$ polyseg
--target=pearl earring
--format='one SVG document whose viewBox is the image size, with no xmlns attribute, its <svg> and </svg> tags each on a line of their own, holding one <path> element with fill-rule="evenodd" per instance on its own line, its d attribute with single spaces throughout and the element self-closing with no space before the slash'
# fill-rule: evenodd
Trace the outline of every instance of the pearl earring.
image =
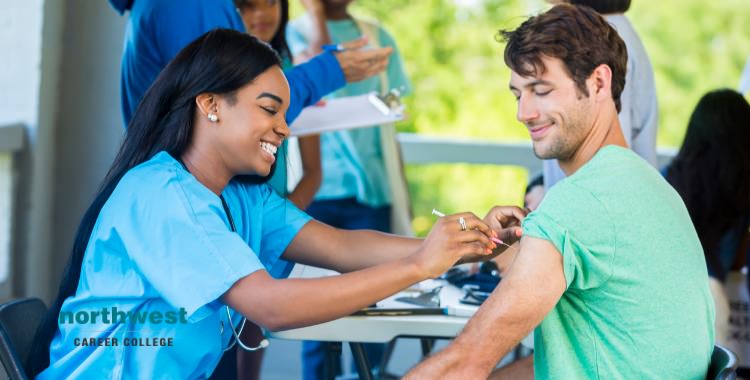
<svg viewBox="0 0 750 380">
<path fill-rule="evenodd" d="M 212 122 L 217 122 L 218 120 L 218 116 L 216 114 L 212 113 L 208 113 L 207 118 Z"/>
</svg>

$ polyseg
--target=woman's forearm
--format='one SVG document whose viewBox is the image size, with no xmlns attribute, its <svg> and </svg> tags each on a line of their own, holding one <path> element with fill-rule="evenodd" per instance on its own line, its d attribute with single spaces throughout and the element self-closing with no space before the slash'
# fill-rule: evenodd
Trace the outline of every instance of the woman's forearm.
<svg viewBox="0 0 750 380">
<path fill-rule="evenodd" d="M 404 237 L 368 230 L 357 230 L 353 231 L 337 229 L 320 222 L 313 220 L 306 224 L 291 243 L 282 257 L 286 260 L 302 264 L 335 270 L 342 273 L 349 272 L 404 258 L 412 254 L 419 249 L 422 240 Z"/>
<path fill-rule="evenodd" d="M 414 253 L 420 246 L 423 240 L 417 238 L 413 238 L 384 233 L 371 230 L 355 230 L 347 234 L 339 249 L 339 272 L 348 272 L 404 258 Z M 351 253 L 356 251 L 356 255 Z"/>
<path fill-rule="evenodd" d="M 383 299 L 413 284 L 425 279 L 427 275 L 415 260 L 406 258 L 386 264 L 350 273 L 334 276 L 313 279 L 295 278 L 280 280 L 273 279 L 264 271 L 258 271 L 238 281 L 224 296 L 224 301 L 250 319 L 260 325 L 271 330 L 283 330 L 317 324 L 343 317 Z"/>
<path fill-rule="evenodd" d="M 264 271 L 258 271 L 239 280 L 224 296 L 224 301 L 256 322 L 270 329 L 285 329 L 323 322 L 347 315 L 427 278 L 435 278 L 464 258 L 482 255 L 489 256 L 494 245 L 488 238 L 489 227 L 473 214 L 464 213 L 439 218 L 425 240 L 394 236 L 373 231 L 347 231 L 336 229 L 313 220 L 304 225 L 287 248 L 282 257 L 287 260 L 351 273 L 326 278 L 275 280 Z M 458 218 L 466 219 L 461 222 L 469 228 L 459 228 Z"/>
</svg>

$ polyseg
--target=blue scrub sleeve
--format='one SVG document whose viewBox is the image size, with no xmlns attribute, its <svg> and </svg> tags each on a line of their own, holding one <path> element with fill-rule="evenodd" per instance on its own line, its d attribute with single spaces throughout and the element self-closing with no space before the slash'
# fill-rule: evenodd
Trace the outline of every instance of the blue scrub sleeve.
<svg viewBox="0 0 750 380">
<path fill-rule="evenodd" d="M 291 124 L 301 112 L 303 108 L 315 104 L 324 96 L 345 86 L 346 83 L 344 74 L 334 54 L 330 52 L 323 52 L 305 63 L 296 66 L 289 70 L 284 71 L 290 86 L 291 96 L 290 105 L 286 115 L 287 123 Z"/>
<path fill-rule="evenodd" d="M 269 187 L 265 187 L 266 204 L 266 215 L 274 215 L 278 217 L 270 218 L 267 217 L 263 219 L 262 232 L 266 243 L 263 246 L 262 262 L 265 257 L 274 257 L 274 261 L 268 261 L 266 267 L 271 275 L 276 278 L 284 278 L 288 277 L 294 267 L 294 263 L 282 259 L 281 256 L 300 230 L 312 219 L 309 215 L 300 210 L 291 202 L 287 199 L 280 196 Z M 278 255 L 266 255 L 266 252 L 273 252 Z M 278 223 L 277 219 L 284 222 Z"/>
<path fill-rule="evenodd" d="M 259 253 L 260 261 L 271 275 L 276 278 L 283 278 L 288 276 L 293 267 L 293 263 L 280 259 L 283 253 L 302 227 L 312 218 L 299 209 L 292 203 L 279 195 L 267 184 L 248 184 L 234 179 L 227 187 L 223 194 L 228 203 L 237 226 L 238 232 L 242 238 L 254 251 Z"/>
<path fill-rule="evenodd" d="M 190 321 L 196 321 L 208 315 L 221 305 L 217 300 L 238 280 L 264 267 L 256 255 L 237 233 L 231 231 L 219 198 L 188 175 L 176 172 L 174 176 L 166 177 L 152 193 L 135 192 L 136 197 L 128 209 L 124 209 L 122 217 L 127 219 L 116 232 L 123 241 L 129 255 L 143 276 L 159 293 L 163 299 L 175 308 L 185 308 Z M 130 191 L 129 186 L 123 186 L 121 191 Z"/>
</svg>

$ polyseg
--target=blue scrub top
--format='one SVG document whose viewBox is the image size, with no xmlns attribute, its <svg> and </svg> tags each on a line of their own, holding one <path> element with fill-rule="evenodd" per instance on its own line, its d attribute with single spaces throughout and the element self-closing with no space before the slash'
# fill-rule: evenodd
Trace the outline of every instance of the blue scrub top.
<svg viewBox="0 0 750 380">
<path fill-rule="evenodd" d="M 85 378 L 144 379 L 188 379 L 208 377 L 215 368 L 232 336 L 225 308 L 219 298 L 238 280 L 258 270 L 284 271 L 290 268 L 280 257 L 290 242 L 311 218 L 266 185 L 246 185 L 232 181 L 223 193 L 237 228 L 237 233 L 231 231 L 220 198 L 200 183 L 166 152 L 160 152 L 148 161 L 130 170 L 121 180 L 101 211 L 93 230 L 85 253 L 77 293 L 63 303 L 58 331 L 51 344 L 49 366 L 37 379 Z M 233 321 L 236 326 L 240 316 L 231 311 Z"/>
</svg>

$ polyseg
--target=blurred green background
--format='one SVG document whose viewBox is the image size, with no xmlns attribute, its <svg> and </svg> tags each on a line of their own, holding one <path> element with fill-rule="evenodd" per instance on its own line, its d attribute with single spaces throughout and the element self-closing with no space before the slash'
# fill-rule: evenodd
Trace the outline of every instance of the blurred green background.
<svg viewBox="0 0 750 380">
<path fill-rule="evenodd" d="M 550 6 L 541 0 L 380 0 L 374 1 L 358 0 L 352 6 L 353 14 L 378 19 L 396 39 L 415 91 L 405 101 L 410 119 L 398 125 L 399 131 L 429 135 L 467 137 L 496 141 L 528 141 L 528 133 L 515 119 L 515 101 L 506 87 L 510 73 L 502 61 L 503 45 L 495 40 L 498 29 L 514 28 L 528 16 Z M 742 67 L 750 54 L 750 0 L 667 0 L 653 1 L 633 0 L 627 15 L 642 39 L 654 67 L 660 115 L 658 137 L 658 146 L 678 147 L 681 143 L 690 113 L 703 93 L 721 87 L 737 88 Z M 414 228 L 420 236 L 427 232 L 435 219 L 429 214 L 433 207 L 447 213 L 470 210 L 481 217 L 495 204 L 521 205 L 529 174 L 525 169 L 490 165 L 408 165 L 406 171 L 414 212 Z M 303 11 L 299 2 L 291 0 L 293 17 Z"/>
</svg>

